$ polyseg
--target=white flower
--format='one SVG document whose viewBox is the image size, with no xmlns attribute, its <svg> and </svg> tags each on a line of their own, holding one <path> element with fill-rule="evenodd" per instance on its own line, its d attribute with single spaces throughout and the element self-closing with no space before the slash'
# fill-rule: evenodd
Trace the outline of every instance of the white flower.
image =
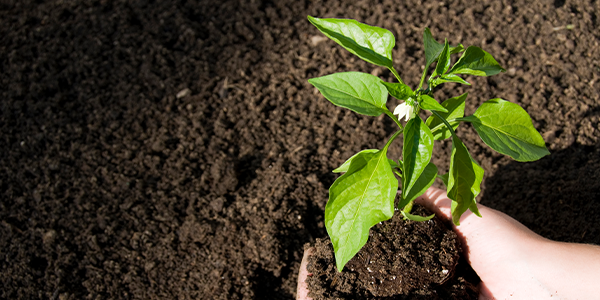
<svg viewBox="0 0 600 300">
<path fill-rule="evenodd" d="M 396 107 L 393 113 L 394 115 L 398 115 L 398 119 L 400 120 L 404 117 L 406 122 L 407 121 L 408 121 L 415 116 L 415 111 L 414 107 L 407 102 L 403 102 L 405 103 L 402 103 Z"/>
</svg>

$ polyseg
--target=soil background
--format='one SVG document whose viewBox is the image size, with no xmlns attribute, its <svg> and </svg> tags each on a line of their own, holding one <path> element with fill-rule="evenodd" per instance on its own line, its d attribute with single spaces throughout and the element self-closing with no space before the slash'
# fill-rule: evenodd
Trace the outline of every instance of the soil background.
<svg viewBox="0 0 600 300">
<path fill-rule="evenodd" d="M 423 65 L 422 31 L 427 25 L 438 40 L 478 46 L 491 53 L 508 72 L 488 78 L 469 77 L 472 87 L 448 84 L 435 95 L 441 100 L 469 91 L 466 110 L 469 115 L 484 101 L 497 96 L 519 104 L 531 114 L 536 128 L 542 133 L 552 154 L 535 163 L 517 163 L 487 148 L 469 125 L 459 127 L 458 133 L 486 173 L 480 202 L 505 212 L 549 239 L 600 244 L 600 19 L 600 1 L 361 1 L 228 1 L 56 1 L 4 0 L 0 4 L 0 299 L 293 299 L 303 244 L 325 236 L 323 213 L 329 186 L 337 177 L 330 171 L 360 149 L 382 147 L 396 126 L 389 119 L 360 116 L 332 105 L 316 92 L 306 79 L 341 71 L 363 71 L 393 82 L 390 72 L 359 60 L 323 36 L 307 21 L 306 16 L 352 18 L 389 29 L 398 38 L 393 54 L 395 65 L 406 84 L 417 85 Z M 447 170 L 450 142 L 436 143 L 433 160 L 441 170 Z M 399 157 L 401 142 L 390 147 L 390 155 Z"/>
</svg>

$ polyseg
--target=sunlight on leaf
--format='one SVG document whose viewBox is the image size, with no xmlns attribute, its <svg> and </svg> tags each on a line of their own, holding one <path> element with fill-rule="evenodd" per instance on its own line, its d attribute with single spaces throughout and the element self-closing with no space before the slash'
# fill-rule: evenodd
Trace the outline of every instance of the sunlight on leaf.
<svg viewBox="0 0 600 300">
<path fill-rule="evenodd" d="M 537 160 L 549 154 L 542 137 L 534 127 L 531 119 L 525 110 L 518 105 L 498 98 L 485 101 L 476 111 L 473 115 L 460 120 L 471 122 L 481 139 L 490 147 L 498 152 L 509 156 L 518 161 L 524 162 Z"/>
<path fill-rule="evenodd" d="M 491 76 L 505 71 L 489 53 L 475 46 L 469 46 L 461 57 L 455 64 L 449 72 L 449 74 L 466 74 L 480 76 Z"/>
<path fill-rule="evenodd" d="M 460 96 L 451 98 L 441 103 L 441 105 L 449 111 L 447 113 L 443 112 L 438 113 L 448 120 L 464 117 L 465 100 L 469 93 L 466 93 Z M 441 120 L 434 115 L 432 115 L 427 119 L 426 123 L 431 130 L 435 140 L 441 140 L 449 138 L 451 135 L 451 133 Z M 455 131 L 461 122 L 456 121 L 450 123 Z"/>
<path fill-rule="evenodd" d="M 403 156 L 403 181 L 402 198 L 404 199 L 408 198 L 410 192 L 413 187 L 430 161 L 433 148 L 433 136 L 428 126 L 417 116 L 409 121 L 406 125 L 404 129 Z"/>
<path fill-rule="evenodd" d="M 386 88 L 381 82 L 379 78 L 370 74 L 358 72 L 342 72 L 311 79 L 307 80 L 318 89 L 323 95 L 327 99 L 335 105 L 349 109 L 360 114 L 371 116 L 378 116 L 387 111 L 386 105 L 388 93 Z"/>
<path fill-rule="evenodd" d="M 360 23 L 355 20 L 349 19 L 321 19 L 308 16 L 309 21 L 324 34 L 331 39 L 352 53 L 364 60 L 373 64 L 390 68 L 393 68 L 392 51 L 395 45 L 395 39 L 392 33 L 385 29 Z"/>
<path fill-rule="evenodd" d="M 450 169 L 448 174 L 447 195 L 453 202 L 451 207 L 453 223 L 459 225 L 459 221 L 462 214 L 473 205 L 476 209 L 475 197 L 480 193 L 480 186 L 484 175 L 484 171 L 471 157 L 466 147 L 456 135 L 453 135 L 452 151 L 450 163 Z"/>
<path fill-rule="evenodd" d="M 337 268 L 340 273 L 346 263 L 357 253 L 367 241 L 370 228 L 380 222 L 390 219 L 394 212 L 394 201 L 398 187 L 398 182 L 392 171 L 392 169 L 386 156 L 386 151 L 382 150 L 375 152 L 360 152 L 351 162 L 347 172 L 338 178 L 329 189 L 329 198 L 325 210 L 325 224 L 334 248 Z"/>
</svg>

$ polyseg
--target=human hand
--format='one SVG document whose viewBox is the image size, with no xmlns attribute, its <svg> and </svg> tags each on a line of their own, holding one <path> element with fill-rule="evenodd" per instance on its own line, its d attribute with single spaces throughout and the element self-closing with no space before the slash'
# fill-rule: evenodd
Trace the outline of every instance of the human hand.
<svg viewBox="0 0 600 300">
<path fill-rule="evenodd" d="M 465 257 L 482 280 L 480 284 L 480 299 L 543 299 L 548 298 L 557 299 L 589 299 L 597 293 L 595 286 L 600 279 L 600 247 L 592 245 L 561 243 L 548 240 L 536 234 L 506 214 L 479 204 L 479 211 L 483 217 L 479 218 L 470 212 L 463 214 L 460 220 L 460 225 L 453 228 L 461 240 Z M 445 191 L 431 187 L 425 194 L 417 199 L 416 203 L 423 205 L 442 219 L 451 220 L 451 200 L 447 198 Z M 310 300 L 305 282 L 308 275 L 306 268 L 307 258 L 310 253 L 310 248 L 304 255 L 298 281 L 297 300 Z"/>
<path fill-rule="evenodd" d="M 312 298 L 308 296 L 308 290 L 307 283 L 305 282 L 309 274 L 308 269 L 307 271 L 308 258 L 314 250 L 312 247 L 305 250 L 301 264 L 298 276 L 297 292 L 296 299 L 299 300 L 312 300 Z"/>
<path fill-rule="evenodd" d="M 482 216 L 481 219 L 469 211 L 460 218 L 460 225 L 452 227 L 461 240 L 466 259 L 482 280 L 480 284 L 480 299 L 543 299 L 548 298 L 589 299 L 598 293 L 595 287 L 600 277 L 600 247 L 596 246 L 555 242 L 544 238 L 533 232 L 514 219 L 503 213 L 480 204 L 477 205 Z M 415 201 L 445 220 L 451 220 L 451 201 L 443 190 L 431 188 Z"/>
</svg>

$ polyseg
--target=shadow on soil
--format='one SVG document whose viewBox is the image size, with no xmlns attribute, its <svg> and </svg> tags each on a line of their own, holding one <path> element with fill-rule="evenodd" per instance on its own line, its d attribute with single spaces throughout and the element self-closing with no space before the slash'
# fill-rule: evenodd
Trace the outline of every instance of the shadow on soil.
<svg viewBox="0 0 600 300">
<path fill-rule="evenodd" d="M 564 150 L 552 151 L 550 155 L 536 162 L 528 163 L 512 162 L 498 169 L 493 176 L 487 179 L 485 193 L 480 200 L 484 204 L 504 212 L 513 217 L 534 231 L 545 237 L 555 240 L 568 242 L 591 243 L 600 244 L 600 196 L 600 145 L 592 146 L 586 146 L 575 143 Z"/>
</svg>

